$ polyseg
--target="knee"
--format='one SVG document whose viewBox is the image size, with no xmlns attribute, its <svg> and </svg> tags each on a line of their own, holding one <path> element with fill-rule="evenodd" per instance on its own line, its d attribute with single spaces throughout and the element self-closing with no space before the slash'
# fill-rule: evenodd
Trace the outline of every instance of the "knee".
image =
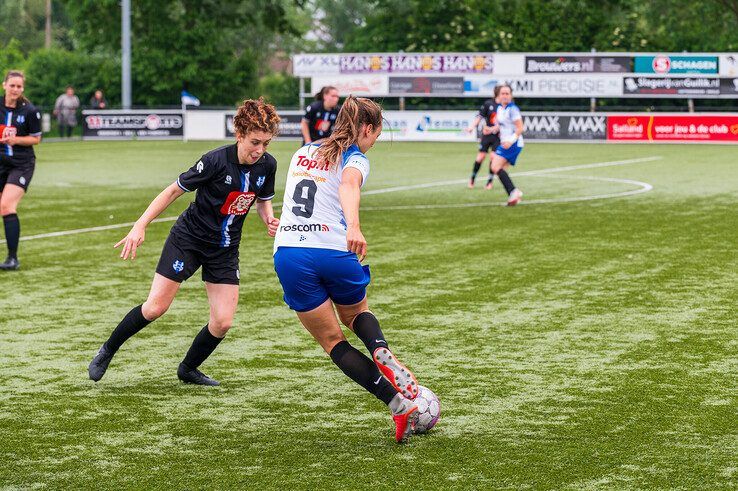
<svg viewBox="0 0 738 491">
<path fill-rule="evenodd" d="M 142 314 L 147 320 L 152 321 L 157 319 L 163 315 L 169 309 L 169 304 L 164 302 L 154 300 L 152 301 L 147 300 L 142 306 Z"/>
<path fill-rule="evenodd" d="M 326 353 L 330 355 L 334 347 L 341 342 L 346 340 L 345 336 L 341 333 L 337 333 L 323 337 L 318 341 Z"/>
<path fill-rule="evenodd" d="M 339 313 L 339 317 L 342 324 L 347 327 L 351 329 L 353 321 L 354 320 L 357 314 L 355 313 Z"/>
<path fill-rule="evenodd" d="M 13 214 L 15 214 L 17 210 L 15 205 L 10 203 L 6 203 L 0 202 L 0 214 L 1 216 L 5 216 Z"/>
<path fill-rule="evenodd" d="M 221 338 L 225 336 L 232 326 L 232 318 L 211 318 L 209 324 L 208 324 L 210 332 L 215 336 Z"/>
</svg>

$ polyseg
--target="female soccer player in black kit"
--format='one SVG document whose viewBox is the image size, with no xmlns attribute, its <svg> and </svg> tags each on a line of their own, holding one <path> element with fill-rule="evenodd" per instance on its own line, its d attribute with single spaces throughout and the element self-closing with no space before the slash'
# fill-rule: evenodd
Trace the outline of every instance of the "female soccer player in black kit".
<svg viewBox="0 0 738 491">
<path fill-rule="evenodd" d="M 321 139 L 329 137 L 332 133 L 340 107 L 338 103 L 339 98 L 338 91 L 334 86 L 325 86 L 315 96 L 316 101 L 307 106 L 306 111 L 301 122 L 301 130 L 303 137 L 303 145 Z"/>
<path fill-rule="evenodd" d="M 210 320 L 196 336 L 177 372 L 182 382 L 204 385 L 220 385 L 197 368 L 212 353 L 231 327 L 239 296 L 239 244 L 243 223 L 251 206 L 255 201 L 257 212 L 267 227 L 269 236 L 275 235 L 279 222 L 274 216 L 271 201 L 273 197 L 276 161 L 266 150 L 273 136 L 277 133 L 279 120 L 275 108 L 261 100 L 244 100 L 234 119 L 237 142 L 208 152 L 155 198 L 127 235 L 114 247 L 123 246 L 120 257 L 135 259 L 137 248 L 144 240 L 146 226 L 184 193 L 198 190 L 195 199 L 176 221 L 165 243 L 148 298 L 143 304 L 135 307 L 120 322 L 89 365 L 89 377 L 96 382 L 102 378 L 113 356 L 124 342 L 167 311 L 182 283 L 201 267 L 210 306 Z"/>
<path fill-rule="evenodd" d="M 35 170 L 35 154 L 32 146 L 41 142 L 40 113 L 23 95 L 25 78 L 21 71 L 8 71 L 3 82 L 4 95 L 0 111 L 0 210 L 3 220 L 8 251 L 7 259 L 0 265 L 0 270 L 18 270 L 20 265 L 17 256 L 17 252 L 20 235 L 20 224 L 17 213 L 17 206 L 27 190 Z"/>
<path fill-rule="evenodd" d="M 19 268 L 18 253 L 18 243 L 20 239 L 20 224 L 17 211 L 18 205 L 28 189 L 36 164 L 36 155 L 33 150 L 33 145 L 38 145 L 41 141 L 41 114 L 23 95 L 25 80 L 23 73 L 16 71 L 9 71 L 2 82 L 5 93 L 0 110 L 0 210 L 5 228 L 5 240 L 8 246 L 8 257 L 0 266 L 0 271 L 11 271 Z"/>
<path fill-rule="evenodd" d="M 494 98 L 486 100 L 480 107 L 478 114 L 473 123 L 467 128 L 467 132 L 471 133 L 475 131 L 479 125 L 480 121 L 484 121 L 478 152 L 474 162 L 473 169 L 468 186 L 470 189 L 474 187 L 476 176 L 486 156 L 489 152 L 490 169 L 488 179 L 485 188 L 489 190 L 492 188 L 494 177 L 491 167 L 494 153 L 500 144 L 499 127 L 496 120 L 496 114 L 498 102 L 499 86 L 494 87 Z"/>
</svg>

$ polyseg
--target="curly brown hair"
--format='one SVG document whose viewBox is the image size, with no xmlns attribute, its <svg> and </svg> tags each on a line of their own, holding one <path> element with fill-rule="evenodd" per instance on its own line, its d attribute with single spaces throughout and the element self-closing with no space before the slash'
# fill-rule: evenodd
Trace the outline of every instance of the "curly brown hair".
<svg viewBox="0 0 738 491">
<path fill-rule="evenodd" d="M 253 131 L 261 131 L 275 135 L 278 133 L 280 119 L 274 106 L 265 102 L 261 96 L 258 100 L 248 99 L 243 101 L 234 118 L 234 126 L 236 134 L 244 136 Z"/>
</svg>

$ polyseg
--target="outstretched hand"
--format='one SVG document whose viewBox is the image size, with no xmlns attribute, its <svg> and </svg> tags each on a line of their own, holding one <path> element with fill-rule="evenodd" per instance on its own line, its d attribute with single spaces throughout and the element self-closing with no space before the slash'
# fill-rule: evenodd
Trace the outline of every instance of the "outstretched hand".
<svg viewBox="0 0 738 491">
<path fill-rule="evenodd" d="M 125 244 L 121 252 L 120 256 L 123 260 L 127 260 L 130 256 L 131 260 L 135 260 L 137 248 L 145 241 L 145 229 L 135 225 L 128 234 L 113 247 L 117 248 L 123 244 Z"/>
</svg>

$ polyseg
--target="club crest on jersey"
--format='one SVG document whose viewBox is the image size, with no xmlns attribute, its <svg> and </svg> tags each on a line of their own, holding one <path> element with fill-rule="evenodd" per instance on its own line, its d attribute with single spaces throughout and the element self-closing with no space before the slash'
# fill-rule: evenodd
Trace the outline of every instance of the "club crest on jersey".
<svg viewBox="0 0 738 491">
<path fill-rule="evenodd" d="M 176 273 L 179 273 L 183 271 L 184 267 L 184 262 L 176 259 L 172 265 L 173 269 Z"/>
<path fill-rule="evenodd" d="M 256 197 L 254 192 L 248 192 L 232 191 L 228 196 L 220 211 L 224 215 L 243 215 L 247 214 Z"/>
<path fill-rule="evenodd" d="M 226 184 L 230 185 L 232 182 L 232 177 L 229 175 L 227 175 L 225 179 L 225 184 Z"/>
<path fill-rule="evenodd" d="M 259 176 L 257 179 L 256 183 L 256 187 L 259 189 L 262 187 L 265 181 L 265 176 Z"/>
</svg>

